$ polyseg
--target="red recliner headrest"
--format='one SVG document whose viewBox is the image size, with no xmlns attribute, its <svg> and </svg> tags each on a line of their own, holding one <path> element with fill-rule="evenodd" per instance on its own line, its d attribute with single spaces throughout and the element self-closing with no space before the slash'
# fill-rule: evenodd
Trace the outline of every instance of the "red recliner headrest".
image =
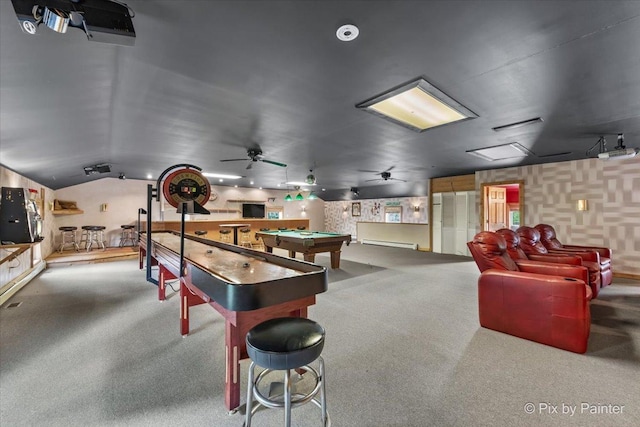
<svg viewBox="0 0 640 427">
<path fill-rule="evenodd" d="M 526 226 L 520 226 L 516 231 L 520 239 L 520 248 L 527 254 L 546 254 L 549 252 L 544 245 L 540 241 L 540 235 L 539 231 L 534 228 Z"/>
<path fill-rule="evenodd" d="M 534 227 L 540 234 L 540 239 L 544 246 L 549 249 L 559 249 L 563 247 L 562 243 L 557 240 L 555 229 L 551 225 L 545 224 L 539 224 Z"/>
<path fill-rule="evenodd" d="M 528 259 L 526 255 L 523 250 L 519 247 L 520 237 L 512 230 L 507 228 L 503 228 L 496 231 L 496 233 L 503 237 L 506 243 L 506 250 L 509 257 L 515 260 L 522 259 Z"/>
<path fill-rule="evenodd" d="M 476 234 L 472 242 L 469 242 L 468 245 L 473 257 L 481 272 L 493 268 L 502 270 L 519 271 L 518 267 L 512 259 L 506 254 L 506 243 L 503 237 L 493 232 L 484 231 Z"/>
</svg>

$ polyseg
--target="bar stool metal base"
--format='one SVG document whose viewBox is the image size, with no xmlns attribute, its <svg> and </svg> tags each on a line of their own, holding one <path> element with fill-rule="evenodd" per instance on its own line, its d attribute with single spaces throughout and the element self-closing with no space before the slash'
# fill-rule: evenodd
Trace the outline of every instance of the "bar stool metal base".
<svg viewBox="0 0 640 427">
<path fill-rule="evenodd" d="M 322 426 L 327 427 L 331 427 L 331 421 L 326 406 L 326 388 L 324 378 L 325 374 L 324 361 L 320 355 L 316 360 L 319 365 L 318 370 L 308 364 L 297 368 L 303 370 L 312 375 L 315 382 L 313 389 L 308 393 L 296 393 L 292 394 L 291 379 L 291 370 L 282 371 L 284 374 L 284 393 L 266 397 L 258 390 L 261 383 L 269 373 L 278 371 L 270 369 L 263 369 L 255 378 L 255 367 L 258 366 L 255 362 L 251 362 L 249 370 L 246 413 L 245 418 L 244 427 L 251 427 L 252 416 L 263 406 L 269 408 L 284 408 L 285 412 L 285 426 L 290 427 L 291 423 L 291 410 L 296 407 L 311 402 L 321 409 L 321 416 Z M 258 404 L 253 405 L 254 397 Z M 320 399 L 315 398 L 320 392 Z M 283 398 L 279 401 L 277 398 Z"/>
</svg>

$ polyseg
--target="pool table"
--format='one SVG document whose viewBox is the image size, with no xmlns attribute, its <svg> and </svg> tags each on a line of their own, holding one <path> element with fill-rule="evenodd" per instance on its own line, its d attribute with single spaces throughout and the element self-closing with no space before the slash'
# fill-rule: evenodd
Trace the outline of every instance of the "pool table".
<svg viewBox="0 0 640 427">
<path fill-rule="evenodd" d="M 273 252 L 273 248 L 281 248 L 289 251 L 289 257 L 295 258 L 296 251 L 302 253 L 305 261 L 314 262 L 316 253 L 325 252 L 330 252 L 331 260 L 331 268 L 336 269 L 340 267 L 340 260 L 341 248 L 344 241 L 348 246 L 351 241 L 351 235 L 326 232 L 322 232 L 301 230 L 287 230 L 281 231 L 277 230 L 264 231 L 256 232 L 256 238 L 262 238 L 266 249 L 269 253 Z"/>
</svg>

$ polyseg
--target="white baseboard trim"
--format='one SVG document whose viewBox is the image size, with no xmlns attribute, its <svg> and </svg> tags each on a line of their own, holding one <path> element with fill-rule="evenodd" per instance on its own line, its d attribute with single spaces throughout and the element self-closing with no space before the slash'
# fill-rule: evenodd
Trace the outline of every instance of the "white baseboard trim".
<svg viewBox="0 0 640 427">
<path fill-rule="evenodd" d="M 46 261 L 43 260 L 35 266 L 30 270 L 26 272 L 9 282 L 10 286 L 0 295 L 0 307 L 8 300 L 17 292 L 21 289 L 46 268 Z"/>
<path fill-rule="evenodd" d="M 417 250 L 418 246 L 417 243 L 394 242 L 383 241 L 364 239 L 360 242 L 363 244 L 366 244 L 383 246 L 403 248 Z"/>
</svg>

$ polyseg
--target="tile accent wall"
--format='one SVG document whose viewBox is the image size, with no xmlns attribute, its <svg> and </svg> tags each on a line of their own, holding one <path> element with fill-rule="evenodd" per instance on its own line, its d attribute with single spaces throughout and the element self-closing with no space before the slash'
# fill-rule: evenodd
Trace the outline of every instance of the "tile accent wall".
<svg viewBox="0 0 640 427">
<path fill-rule="evenodd" d="M 547 223 L 555 227 L 560 242 L 571 244 L 608 246 L 613 250 L 613 268 L 615 273 L 634 275 L 640 275 L 640 162 L 637 158 L 622 160 L 608 160 L 592 159 L 482 171 L 476 172 L 476 188 L 479 192 L 481 183 L 524 179 L 525 183 L 524 195 L 525 213 L 523 224 L 533 226 L 539 223 Z M 588 211 L 581 212 L 576 209 L 578 199 L 588 199 Z M 475 229 L 480 230 L 479 222 Z"/>
<path fill-rule="evenodd" d="M 398 203 L 402 208 L 402 223 L 428 223 L 428 197 L 407 197 L 403 198 L 373 199 L 362 200 L 344 201 L 324 202 L 325 231 L 347 234 L 351 234 L 357 240 L 357 233 L 356 226 L 357 222 L 384 222 L 384 209 L 387 203 Z M 353 202 L 357 202 L 361 203 L 361 216 L 357 217 L 353 217 L 351 213 L 351 207 Z M 414 212 L 414 206 L 419 206 L 419 212 Z"/>
</svg>

